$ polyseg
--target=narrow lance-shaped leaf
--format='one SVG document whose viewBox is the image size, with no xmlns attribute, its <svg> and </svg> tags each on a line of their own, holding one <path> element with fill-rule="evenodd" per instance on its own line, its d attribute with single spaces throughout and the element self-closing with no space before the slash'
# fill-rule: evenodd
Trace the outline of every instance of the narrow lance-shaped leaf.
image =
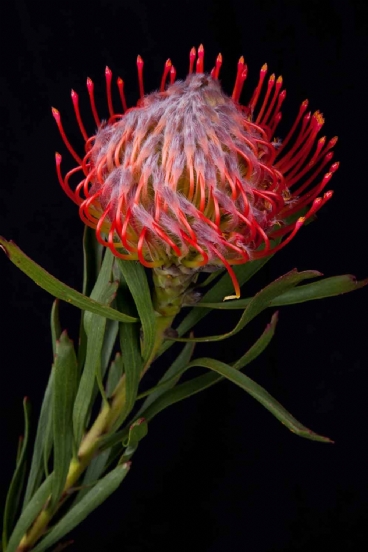
<svg viewBox="0 0 368 552">
<path fill-rule="evenodd" d="M 66 535 L 75 527 L 79 524 L 94 510 L 112 494 L 119 486 L 129 471 L 130 466 L 129 462 L 124 464 L 119 465 L 102 479 L 96 483 L 94 487 L 72 508 L 70 509 L 33 550 L 33 552 L 43 552 L 49 549 L 49 547 Z"/>
<path fill-rule="evenodd" d="M 6 550 L 9 534 L 13 528 L 18 508 L 23 486 L 26 466 L 26 456 L 28 447 L 29 435 L 29 427 L 30 405 L 26 397 L 23 402 L 24 420 L 24 438 L 21 439 L 19 452 L 15 471 L 11 481 L 6 499 L 3 520 L 3 528 L 2 541 L 3 549 Z"/>
<path fill-rule="evenodd" d="M 97 382 L 102 391 L 101 359 L 106 325 L 106 318 L 90 313 L 85 313 L 84 319 L 84 323 L 87 336 L 86 357 L 82 374 L 80 380 L 76 398 L 73 410 L 73 421 L 74 433 L 77 445 L 79 444 L 86 428 L 90 411 L 94 397 L 94 390 Z M 103 304 L 110 304 L 116 295 L 117 283 L 110 284 L 113 259 L 112 255 L 110 251 L 106 251 L 102 266 L 99 275 L 92 292 L 91 296 L 99 300 Z"/>
<path fill-rule="evenodd" d="M 323 279 L 315 282 L 298 286 L 280 295 L 271 301 L 269 307 L 275 307 L 296 304 L 314 300 L 326 298 L 343 294 L 360 289 L 368 284 L 368 279 L 357 281 L 353 275 L 341 275 Z M 243 309 L 251 302 L 252 298 L 245 298 L 234 301 L 211 303 L 205 303 L 201 302 L 194 306 L 203 308 L 227 310 Z"/>
<path fill-rule="evenodd" d="M 120 392 L 125 385 L 124 397 L 123 395 L 124 402 L 120 405 L 120 409 L 113 427 L 118 428 L 132 410 L 136 400 L 141 373 L 143 365 L 143 360 L 140 351 L 140 329 L 138 324 L 127 324 L 121 323 L 119 330 L 120 345 L 122 354 L 122 358 L 124 366 L 124 377 L 119 384 L 121 387 Z M 120 297 L 118 293 L 118 306 L 120 301 Z M 112 400 L 114 403 L 114 394 Z M 132 308 L 128 304 L 128 308 Z"/>
<path fill-rule="evenodd" d="M 106 387 L 106 391 L 107 397 L 111 397 L 112 394 L 123 374 L 124 370 L 123 360 L 120 352 L 118 352 L 115 357 L 110 366 L 108 373 Z"/>
<path fill-rule="evenodd" d="M 17 552 L 18 546 L 21 540 L 44 506 L 50 494 L 53 477 L 52 473 L 42 484 L 31 499 L 22 513 L 18 520 L 9 540 L 9 542 L 6 548 L 6 552 Z"/>
<path fill-rule="evenodd" d="M 77 390 L 78 379 L 77 366 L 77 360 L 72 341 L 68 337 L 64 331 L 57 342 L 54 369 L 53 412 L 52 411 L 53 421 L 54 463 L 54 475 L 52 489 L 52 504 L 56 504 L 63 490 L 72 456 L 73 434 L 72 418 L 73 406 Z"/>
<path fill-rule="evenodd" d="M 298 273 L 295 269 L 279 278 L 267 286 L 254 296 L 244 311 L 239 321 L 233 330 L 224 334 L 197 338 L 167 338 L 177 341 L 207 342 L 224 340 L 234 335 L 240 331 L 257 315 L 270 305 L 271 301 L 276 297 L 294 287 L 303 280 L 318 277 L 320 273 L 313 271 L 306 271 Z"/>
<path fill-rule="evenodd" d="M 90 490 L 97 482 L 101 475 L 104 471 L 109 458 L 110 450 L 105 450 L 93 458 L 87 469 L 85 473 L 82 481 L 80 485 L 80 489 L 73 503 L 73 506 L 79 502 Z"/>
<path fill-rule="evenodd" d="M 118 264 L 135 303 L 142 326 L 143 334 L 142 356 L 145 361 L 149 359 L 154 347 L 155 341 L 156 317 L 151 298 L 150 290 L 148 284 L 146 275 L 143 266 L 136 262 L 130 261 L 124 261 L 118 260 Z"/>
<path fill-rule="evenodd" d="M 83 281 L 82 292 L 84 296 L 89 296 L 98 277 L 100 271 L 102 260 L 103 246 L 97 241 L 95 233 L 92 229 L 85 225 L 83 236 Z M 80 323 L 78 347 L 78 365 L 81 369 L 85 360 L 87 341 L 87 335 L 84 326 L 84 312 L 82 311 L 80 319 Z"/>
<path fill-rule="evenodd" d="M 243 373 L 238 371 L 236 368 L 211 358 L 201 358 L 191 362 L 188 368 L 196 366 L 210 369 L 234 383 L 243 389 L 264 406 L 268 410 L 290 430 L 300 436 L 313 440 L 324 442 L 333 442 L 326 437 L 321 436 L 311 431 L 299 422 L 277 401 L 263 388 Z M 153 414 L 156 414 L 153 403 L 151 410 L 149 408 L 145 415 L 147 420 L 151 419 Z M 178 388 L 171 390 L 168 394 L 180 393 L 179 385 Z M 181 397 L 180 400 L 185 397 Z"/>
<path fill-rule="evenodd" d="M 161 395 L 164 394 L 163 403 L 168 406 L 167 400 L 170 400 L 171 393 L 165 393 L 166 390 L 171 388 L 186 371 L 193 367 L 189 362 L 179 368 L 181 369 L 176 370 L 175 374 L 160 381 L 158 385 L 144 392 L 141 396 L 149 395 L 147 399 L 138 413 L 136 417 L 143 415 L 146 419 L 151 419 L 151 412 L 154 411 L 156 415 L 162 409 L 158 400 Z M 265 349 L 271 340 L 274 334 L 278 318 L 277 311 L 272 317 L 270 322 L 261 336 L 245 354 L 232 365 L 235 369 L 240 370 L 257 358 Z M 225 378 L 220 375 L 211 373 L 195 378 L 191 381 L 198 381 L 198 392 Z M 176 389 L 182 386 L 177 386 L 174 391 L 173 396 L 176 397 Z M 204 386 L 202 389 L 201 384 L 203 380 Z M 150 410 L 151 403 L 153 411 Z"/>
<path fill-rule="evenodd" d="M 109 319 L 131 323 L 136 322 L 136 318 L 127 315 L 114 309 L 105 306 L 87 297 L 63 283 L 47 272 L 28 257 L 12 242 L 8 242 L 4 238 L 0 237 L 0 245 L 8 255 L 9 259 L 38 285 L 55 297 L 63 300 L 79 308 L 105 317 Z"/>
<path fill-rule="evenodd" d="M 148 421 L 150 420 L 161 411 L 171 405 L 181 401 L 208 388 L 222 380 L 222 376 L 216 373 L 212 372 L 199 376 L 179 385 L 174 385 L 184 372 L 191 367 L 187 364 L 170 377 L 161 382 L 155 387 L 147 391 L 148 398 L 157 393 L 156 399 L 140 409 L 134 419 L 142 416 Z M 263 352 L 271 340 L 274 334 L 278 316 L 276 312 L 261 336 L 245 354 L 237 361 L 233 365 L 235 369 L 241 369 L 251 362 Z M 115 456 L 118 456 L 121 449 L 117 446 L 127 437 L 129 428 L 125 428 L 111 436 L 106 437 L 102 440 L 101 444 L 103 448 L 114 447 L 116 448 Z M 176 386 L 167 390 L 167 386 L 171 384 Z"/>
<path fill-rule="evenodd" d="M 183 373 L 183 368 L 187 366 L 193 353 L 194 347 L 194 343 L 187 343 L 160 380 L 157 386 L 149 390 L 142 393 L 138 396 L 138 399 L 147 396 L 147 397 L 136 416 L 138 417 L 161 395 L 166 391 L 172 388 L 178 381 Z"/>
</svg>

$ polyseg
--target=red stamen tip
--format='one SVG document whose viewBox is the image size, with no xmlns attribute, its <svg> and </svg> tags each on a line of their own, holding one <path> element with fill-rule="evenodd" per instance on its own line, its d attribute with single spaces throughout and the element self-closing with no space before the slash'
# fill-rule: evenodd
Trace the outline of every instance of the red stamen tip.
<svg viewBox="0 0 368 552">
<path fill-rule="evenodd" d="M 56 164 L 59 165 L 61 164 L 62 158 L 61 153 L 60 155 L 57 151 L 55 154 L 55 156 Z"/>
<path fill-rule="evenodd" d="M 77 103 L 78 101 L 78 95 L 72 88 L 71 92 L 71 96 L 73 103 Z"/>
<path fill-rule="evenodd" d="M 296 222 L 295 226 L 297 230 L 298 229 L 305 223 L 305 217 L 300 217 Z"/>
<path fill-rule="evenodd" d="M 334 191 L 332 190 L 328 190 L 330 191 L 325 192 L 324 196 L 324 200 L 327 201 L 332 198 L 333 194 L 334 196 Z"/>
<path fill-rule="evenodd" d="M 139 54 L 137 57 L 137 65 L 139 69 L 142 68 L 143 68 L 144 63 L 142 58 Z"/>
<path fill-rule="evenodd" d="M 88 77 L 87 78 L 87 87 L 89 92 L 93 91 L 94 87 L 94 84 L 92 80 Z"/>
<path fill-rule="evenodd" d="M 105 76 L 109 78 L 113 77 L 112 76 L 112 72 L 108 66 L 106 66 L 105 71 Z"/>
<path fill-rule="evenodd" d="M 60 121 L 60 113 L 56 108 L 52 107 L 51 110 L 52 110 L 52 114 L 58 124 Z"/>
<path fill-rule="evenodd" d="M 269 85 L 273 86 L 275 79 L 276 79 L 275 74 L 272 74 L 269 79 Z"/>
<path fill-rule="evenodd" d="M 340 165 L 340 163 L 339 162 L 335 162 L 330 168 L 330 172 L 332 173 L 336 172 Z"/>
<path fill-rule="evenodd" d="M 329 162 L 331 160 L 334 155 L 334 153 L 332 152 L 328 152 L 330 153 L 326 154 L 325 159 L 326 162 Z"/>
<path fill-rule="evenodd" d="M 277 81 L 277 85 L 278 83 L 281 87 L 283 80 L 282 75 L 281 77 L 280 75 L 277 79 L 276 83 Z"/>
<path fill-rule="evenodd" d="M 170 59 L 171 58 L 167 59 L 166 63 L 165 64 L 166 67 L 168 68 L 172 66 L 172 63 Z"/>
<path fill-rule="evenodd" d="M 338 136 L 336 136 L 332 138 L 329 142 L 328 146 L 330 147 L 334 147 L 338 140 Z"/>
<path fill-rule="evenodd" d="M 199 48 L 198 49 L 198 55 L 199 57 L 203 57 L 204 55 L 204 48 L 203 44 L 200 44 Z"/>
<path fill-rule="evenodd" d="M 264 74 L 267 72 L 268 68 L 268 66 L 266 62 L 261 68 L 261 73 L 265 73 Z"/>
<path fill-rule="evenodd" d="M 222 55 L 220 52 L 217 57 L 216 62 L 221 64 L 222 62 Z"/>
<path fill-rule="evenodd" d="M 244 64 L 244 58 L 242 55 L 239 59 L 238 64 L 238 66 L 243 66 Z"/>
<path fill-rule="evenodd" d="M 170 71 L 170 84 L 173 84 L 175 80 L 176 76 L 176 70 L 174 66 L 172 64 Z"/>
</svg>

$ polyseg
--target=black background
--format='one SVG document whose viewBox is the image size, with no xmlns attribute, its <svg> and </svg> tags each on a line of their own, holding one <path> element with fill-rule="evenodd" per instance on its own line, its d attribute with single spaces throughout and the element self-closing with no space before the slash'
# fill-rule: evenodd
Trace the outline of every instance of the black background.
<svg viewBox="0 0 368 552">
<path fill-rule="evenodd" d="M 60 150 L 68 160 L 50 112 L 50 105 L 60 108 L 68 134 L 80 144 L 69 95 L 71 86 L 80 93 L 83 112 L 88 113 L 85 80 L 88 75 L 95 80 L 99 105 L 103 112 L 105 64 L 125 79 L 129 104 L 135 103 L 138 91 L 134 62 L 138 53 L 144 58 L 146 91 L 157 88 L 165 60 L 170 56 L 181 78 L 186 75 L 189 49 L 204 42 L 206 69 L 210 70 L 219 50 L 225 61 L 220 74 L 225 90 L 231 93 L 237 60 L 243 53 L 250 71 L 243 99 L 249 98 L 261 65 L 267 61 L 271 70 L 283 75 L 288 92 L 280 134 L 291 123 L 301 101 L 308 97 L 313 109 L 322 109 L 327 121 L 323 133 L 341 138 L 336 149 L 341 166 L 331 182 L 336 194 L 318 215 L 318 221 L 302 230 L 296 239 L 270 262 L 262 274 L 250 283 L 248 294 L 291 269 L 318 269 L 327 276 L 351 272 L 360 278 L 368 276 L 366 215 L 367 203 L 366 82 L 368 11 L 366 2 L 301 1 L 142 1 L 48 2 L 17 0 L 1 4 L 0 138 L 0 233 L 18 244 L 31 257 L 66 283 L 80 290 L 82 274 L 81 249 L 82 226 L 74 206 L 59 187 L 54 168 L 54 150 Z M 73 550 L 115 550 L 131 552 L 200 550 L 204 552 L 237 551 L 264 552 L 357 551 L 368 544 L 367 467 L 367 289 L 349 295 L 281 309 L 277 333 L 269 349 L 246 371 L 307 426 L 337 441 L 335 445 L 326 445 L 297 438 L 240 389 L 226 382 L 167 410 L 156 418 L 133 461 L 131 472 L 120 490 L 73 533 Z M 4 256 L 0 257 L 1 353 L 1 498 L 11 475 L 18 435 L 22 432 L 21 398 L 27 394 L 32 401 L 35 422 L 52 361 L 48 316 L 53 299 L 17 270 Z M 272 313 L 268 310 L 241 335 L 228 342 L 198 348 L 198 354 L 234 361 L 261 333 Z M 237 317 L 213 314 L 201 323 L 198 336 L 231 328 Z M 62 323 L 75 338 L 78 322 L 75 308 L 62 306 Z M 94 131 L 91 117 L 89 131 Z"/>
</svg>

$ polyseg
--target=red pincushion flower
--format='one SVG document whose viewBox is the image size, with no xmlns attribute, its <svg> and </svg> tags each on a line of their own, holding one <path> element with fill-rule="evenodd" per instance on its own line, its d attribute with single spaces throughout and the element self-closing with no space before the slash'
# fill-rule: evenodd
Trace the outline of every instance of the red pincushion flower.
<svg viewBox="0 0 368 552">
<path fill-rule="evenodd" d="M 316 138 L 324 122 L 321 112 L 306 113 L 308 102 L 303 102 L 293 126 L 282 143 L 273 137 L 281 118 L 281 107 L 287 92 L 282 89 L 282 78 L 271 75 L 263 93 L 267 65 L 262 67 L 258 84 L 248 104 L 244 107 L 239 101 L 247 71 L 244 59 L 240 58 L 232 97 L 227 96 L 222 90 L 218 80 L 222 60 L 221 53 L 211 74 L 204 74 L 204 50 L 201 45 L 197 52 L 191 49 L 189 74 L 184 81 L 175 81 L 176 72 L 170 60 L 165 64 L 160 90 L 145 96 L 143 85 L 143 61 L 139 55 L 137 61 L 140 98 L 136 107 L 127 109 L 122 78 L 116 79 L 124 114 L 114 113 L 111 91 L 112 72 L 105 70 L 109 119 L 101 122 L 95 106 L 93 82 L 88 78 L 87 84 L 92 112 L 97 128 L 96 134 L 89 138 L 80 115 L 77 93 L 71 91 L 76 118 L 85 142 L 85 155 L 82 160 L 71 146 L 62 127 L 59 111 L 52 109 L 64 143 L 79 165 L 62 177 L 60 168 L 61 156 L 56 154 L 57 169 L 61 185 L 69 197 L 78 205 L 81 218 L 89 226 L 96 229 L 96 238 L 119 258 L 139 261 L 147 267 L 166 267 L 178 265 L 194 269 L 225 266 L 234 282 L 236 297 L 240 295 L 238 284 L 231 265 L 240 264 L 274 253 L 290 241 L 307 218 L 313 215 L 332 195 L 330 191 L 318 197 L 338 167 L 338 163 L 333 163 L 322 179 L 316 180 L 333 155 L 331 150 L 338 139 Z M 306 207 L 310 207 L 305 216 L 292 223 L 286 219 Z M 83 177 L 74 190 L 68 185 L 72 175 L 81 173 Z M 277 246 L 272 239 L 285 237 Z M 168 75 L 171 83 L 165 86 Z M 196 57 L 196 73 L 193 72 Z"/>
</svg>

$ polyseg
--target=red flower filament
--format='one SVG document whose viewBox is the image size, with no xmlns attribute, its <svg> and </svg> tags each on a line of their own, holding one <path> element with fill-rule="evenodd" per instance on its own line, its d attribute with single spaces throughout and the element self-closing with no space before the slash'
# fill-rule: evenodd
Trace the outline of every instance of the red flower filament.
<svg viewBox="0 0 368 552">
<path fill-rule="evenodd" d="M 89 226 L 95 228 L 98 241 L 109 248 L 116 257 L 127 260 L 137 260 L 147 267 L 178 265 L 194 269 L 225 266 L 233 280 L 236 298 L 240 295 L 239 286 L 231 266 L 244 263 L 273 253 L 285 246 L 295 235 L 306 220 L 316 213 L 332 197 L 332 190 L 320 196 L 339 164 L 334 162 L 321 177 L 332 158 L 336 137 L 327 142 L 325 137 L 317 138 L 325 120 L 320 112 L 307 112 L 308 101 L 303 102 L 292 128 L 282 142 L 274 138 L 276 129 L 281 119 L 281 108 L 286 96 L 281 77 L 271 76 L 265 85 L 267 65 L 262 67 L 258 84 L 248 104 L 243 106 L 239 102 L 247 72 L 243 57 L 239 59 L 232 97 L 227 96 L 222 90 L 218 81 L 222 60 L 220 53 L 210 74 L 204 74 L 204 48 L 200 46 L 197 53 L 194 47 L 190 52 L 188 77 L 183 81 L 176 81 L 176 71 L 170 60 L 166 61 L 159 91 L 144 95 L 143 60 L 138 55 L 137 63 L 140 98 L 136 107 L 128 108 L 124 93 L 124 81 L 118 77 L 117 86 L 122 106 L 122 113 L 115 112 L 112 97 L 112 72 L 107 67 L 105 73 L 109 119 L 102 122 L 96 109 L 93 81 L 86 79 L 92 114 L 98 132 L 89 138 L 81 117 L 77 94 L 72 90 L 72 99 L 77 122 L 85 144 L 85 154 L 83 158 L 77 154 L 65 134 L 58 110 L 52 111 L 64 143 L 78 165 L 63 177 L 61 171 L 61 155 L 55 154 L 59 182 L 66 193 L 79 207 L 80 218 Z M 306 214 L 291 223 L 288 218 L 304 209 Z M 82 178 L 75 187 L 71 187 L 70 180 L 76 174 Z"/>
</svg>

